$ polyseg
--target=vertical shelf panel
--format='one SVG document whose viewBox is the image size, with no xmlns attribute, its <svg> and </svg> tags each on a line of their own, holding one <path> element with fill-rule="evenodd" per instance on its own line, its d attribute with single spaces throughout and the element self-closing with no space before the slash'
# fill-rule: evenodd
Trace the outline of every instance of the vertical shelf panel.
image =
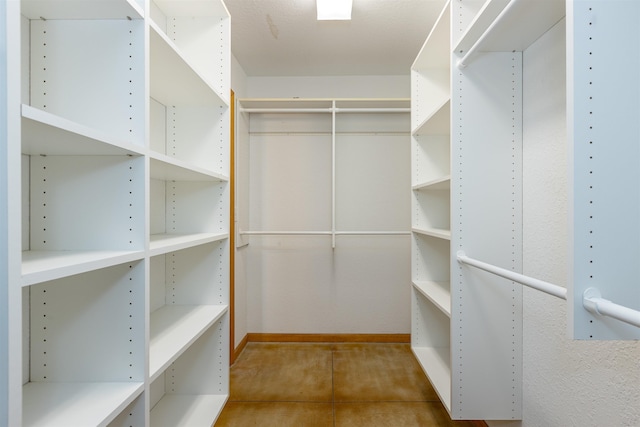
<svg viewBox="0 0 640 427">
<path fill-rule="evenodd" d="M 576 339 L 640 339 L 640 329 L 614 319 L 592 315 L 583 308 L 583 292 L 593 286 L 600 291 L 603 298 L 640 311 L 640 289 L 637 284 L 640 277 L 640 266 L 637 261 L 640 257 L 640 194 L 637 189 L 640 178 L 640 127 L 638 120 L 640 84 L 638 80 L 640 65 L 640 31 L 636 24 L 640 11 L 640 3 L 631 1 L 603 2 L 582 0 L 568 3 L 568 25 L 572 27 L 574 33 L 567 48 L 569 84 L 568 110 L 574 113 L 569 118 L 569 140 L 573 142 L 573 163 L 571 172 L 573 180 L 573 246 L 570 296 L 570 333 Z M 620 65 L 613 70 L 610 66 L 613 60 Z"/>
<path fill-rule="evenodd" d="M 21 81 L 19 72 L 20 62 L 20 45 L 14 41 L 20 39 L 20 29 L 19 24 L 20 14 L 19 5 L 14 2 L 1 2 L 0 7 L 0 73 L 0 91 L 3 95 L 0 100 L 0 296 L 0 364 L 3 368 L 0 374 L 0 425 L 9 426 L 20 424 L 21 410 L 20 388 L 22 384 L 21 356 L 19 347 L 21 339 L 17 330 L 20 326 L 21 314 L 21 289 L 17 284 L 20 280 L 20 236 L 21 232 L 20 217 L 20 169 L 21 165 L 19 144 L 20 138 L 19 112 Z"/>
<path fill-rule="evenodd" d="M 463 70 L 455 70 L 452 101 L 453 121 L 453 169 L 457 172 L 452 177 L 452 207 L 454 228 L 452 232 L 452 303 L 451 332 L 456 338 L 452 343 L 452 401 L 457 402 L 452 413 L 453 418 L 496 419 L 517 419 L 521 416 L 522 312 L 522 286 L 458 264 L 455 259 L 456 251 L 463 250 L 471 257 L 518 272 L 522 272 L 522 68 L 521 53 L 485 53 Z"/>
</svg>

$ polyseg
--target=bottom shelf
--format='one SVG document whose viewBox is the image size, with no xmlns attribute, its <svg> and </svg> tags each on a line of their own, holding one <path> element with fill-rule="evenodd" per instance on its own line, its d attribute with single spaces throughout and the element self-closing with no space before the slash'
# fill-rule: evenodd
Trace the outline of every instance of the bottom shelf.
<svg viewBox="0 0 640 427">
<path fill-rule="evenodd" d="M 105 426 L 116 417 L 144 390 L 144 383 L 125 382 L 109 383 L 105 382 L 97 383 L 88 383 L 70 382 L 66 383 L 30 382 L 23 387 L 23 426 L 43 426 L 52 427 L 56 426 L 65 427 L 77 425 L 88 426 Z"/>
<path fill-rule="evenodd" d="M 448 412 L 451 412 L 451 380 L 450 357 L 450 349 L 445 347 L 412 347 L 412 351 L 431 383 Z"/>
<path fill-rule="evenodd" d="M 161 427 L 165 426 L 170 427 L 181 426 L 200 427 L 198 426 L 209 427 L 213 425 L 225 404 L 229 395 L 182 395 L 170 394 L 164 396 L 151 411 L 151 421 L 150 425 L 154 427 Z"/>
</svg>

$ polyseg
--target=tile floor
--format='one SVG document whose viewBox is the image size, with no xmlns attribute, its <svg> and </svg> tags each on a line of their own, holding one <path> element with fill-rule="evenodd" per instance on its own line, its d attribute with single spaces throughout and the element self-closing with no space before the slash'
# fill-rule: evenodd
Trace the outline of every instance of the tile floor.
<svg viewBox="0 0 640 427">
<path fill-rule="evenodd" d="M 409 344 L 351 344 L 277 343 L 248 343 L 232 367 L 230 375 L 230 397 L 215 426 L 308 427 L 376 427 L 380 426 L 425 427 L 445 426 L 468 427 L 478 426 L 473 422 L 452 422 L 411 352 Z"/>
</svg>

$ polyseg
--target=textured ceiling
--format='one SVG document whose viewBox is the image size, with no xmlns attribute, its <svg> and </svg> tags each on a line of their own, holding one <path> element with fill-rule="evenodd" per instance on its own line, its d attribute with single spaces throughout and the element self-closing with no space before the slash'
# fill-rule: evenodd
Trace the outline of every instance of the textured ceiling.
<svg viewBox="0 0 640 427">
<path fill-rule="evenodd" d="M 409 69 L 444 4 L 444 0 L 353 0 L 352 21 L 316 21 L 315 0 L 224 0 L 232 17 L 232 52 L 248 76 L 315 76 L 338 75 L 400 75 L 409 73 Z"/>
</svg>

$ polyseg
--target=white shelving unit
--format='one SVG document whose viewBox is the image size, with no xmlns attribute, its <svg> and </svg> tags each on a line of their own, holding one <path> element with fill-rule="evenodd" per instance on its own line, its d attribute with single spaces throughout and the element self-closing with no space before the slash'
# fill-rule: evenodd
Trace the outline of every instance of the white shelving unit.
<svg viewBox="0 0 640 427">
<path fill-rule="evenodd" d="M 238 99 L 237 142 L 239 163 L 237 167 L 239 212 L 247 216 L 239 218 L 239 238 L 248 298 L 248 327 L 253 333 L 344 334 L 403 334 L 408 328 L 409 318 L 405 305 L 409 295 L 408 259 L 410 250 L 409 170 L 406 166 L 410 157 L 408 136 L 410 131 L 410 99 L 268 98 L 269 99 Z"/>
<path fill-rule="evenodd" d="M 280 217 L 270 214 L 271 222 L 279 225 L 267 230 L 239 230 L 247 235 L 295 233 L 311 235 L 331 235 L 334 247 L 336 235 L 408 234 L 406 230 L 391 229 L 383 230 L 378 227 L 367 228 L 361 221 L 350 221 L 357 225 L 347 228 L 336 220 L 336 210 L 341 206 L 355 203 L 347 199 L 355 193 L 344 181 L 340 186 L 336 186 L 336 177 L 340 159 L 340 145 L 363 145 L 359 138 L 368 134 L 367 144 L 371 145 L 380 144 L 397 137 L 403 132 L 402 114 L 407 115 L 411 109 L 409 99 L 343 99 L 239 99 L 239 110 L 248 123 L 254 114 L 254 126 L 249 131 L 256 138 L 265 135 L 275 135 L 270 145 L 292 143 L 287 141 L 302 140 L 296 134 L 315 139 L 314 142 L 307 141 L 303 143 L 317 145 L 322 155 L 329 153 L 327 163 L 318 175 L 327 176 L 329 180 L 323 180 L 323 188 L 316 190 L 320 194 L 327 196 L 328 215 L 319 215 L 313 219 L 315 225 L 301 229 L 291 230 L 302 220 L 298 218 Z M 283 196 L 283 200 L 295 200 L 296 196 Z M 379 121 L 373 124 L 370 119 L 374 115 Z M 362 182 L 363 187 L 370 183 Z M 286 122 L 286 128 L 280 124 Z M 352 194 L 346 197 L 341 194 Z M 360 194 L 367 194 L 362 190 Z M 344 212 L 350 208 L 343 208 Z"/>
<path fill-rule="evenodd" d="M 451 299 L 449 261 L 451 233 L 450 218 L 451 167 L 450 162 L 450 119 L 451 113 L 450 68 L 451 56 L 450 49 L 451 5 L 447 2 L 411 68 L 412 96 L 412 162 L 412 319 L 412 349 L 443 403 L 451 411 L 451 388 L 450 335 Z"/>
<path fill-rule="evenodd" d="M 460 250 L 472 257 L 518 272 L 522 272 L 522 51 L 564 17 L 564 1 L 494 0 L 483 1 L 453 0 L 448 2 L 412 67 L 412 150 L 413 236 L 412 259 L 413 288 L 412 305 L 412 345 L 414 352 L 453 419 L 517 419 L 521 418 L 522 322 L 522 286 L 461 265 L 455 259 Z"/>
<path fill-rule="evenodd" d="M 9 168 L 9 190 L 0 203 L 16 207 L 7 224 L 22 232 L 22 242 L 7 248 L 8 292 L 13 309 L 1 336 L 18 374 L 1 380 L 9 386 L 2 394 L 1 426 L 76 425 L 124 426 L 133 425 L 212 425 L 228 396 L 229 338 L 228 334 L 229 120 L 230 18 L 222 1 L 160 1 L 112 0 L 103 2 L 22 0 L 5 7 L 9 46 L 17 52 L 8 63 L 9 77 L 2 82 L 16 87 L 7 101 L 9 127 L 7 164 L 22 166 Z"/>
</svg>

